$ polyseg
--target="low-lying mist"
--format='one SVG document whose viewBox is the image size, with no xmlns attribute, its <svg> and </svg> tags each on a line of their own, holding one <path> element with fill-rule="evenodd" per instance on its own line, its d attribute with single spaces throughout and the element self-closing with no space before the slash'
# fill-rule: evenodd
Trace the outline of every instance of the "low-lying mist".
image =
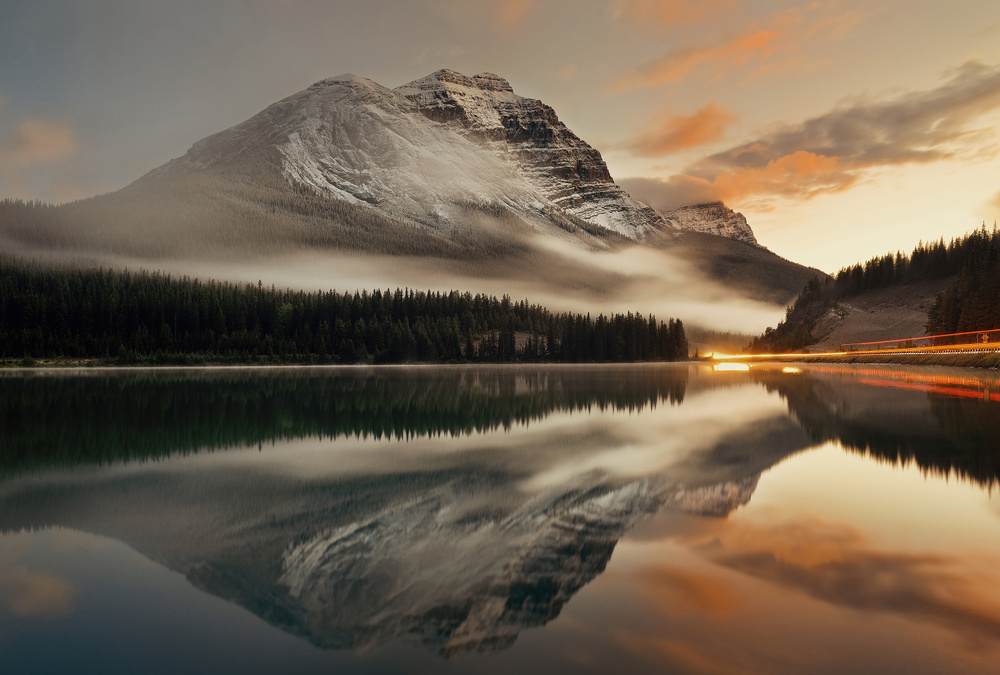
<svg viewBox="0 0 1000 675">
<path fill-rule="evenodd" d="M 658 319 L 679 318 L 687 325 L 720 331 L 759 333 L 782 318 L 785 305 L 750 298 L 710 278 L 695 263 L 667 250 L 638 246 L 610 251 L 593 251 L 576 242 L 538 235 L 522 255 L 466 261 L 428 257 L 379 255 L 321 249 L 310 250 L 292 249 L 252 261 L 237 262 L 227 258 L 216 261 L 178 257 L 148 258 L 87 252 L 55 251 L 4 244 L 5 251 L 31 259 L 63 264 L 157 271 L 172 275 L 308 290 L 334 290 L 345 292 L 403 287 L 419 290 L 445 291 L 456 290 L 529 300 L 557 312 L 568 311 L 594 315 L 630 312 L 655 315 Z"/>
</svg>

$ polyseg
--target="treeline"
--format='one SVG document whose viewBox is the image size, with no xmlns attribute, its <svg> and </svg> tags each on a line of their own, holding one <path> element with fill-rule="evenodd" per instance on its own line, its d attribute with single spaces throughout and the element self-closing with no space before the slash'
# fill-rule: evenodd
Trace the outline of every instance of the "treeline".
<svg viewBox="0 0 1000 675">
<path fill-rule="evenodd" d="M 897 466 L 915 465 L 925 472 L 942 477 L 956 476 L 984 487 L 991 487 L 1000 483 L 1000 453 L 993 451 L 1000 437 L 1000 419 L 991 405 L 983 405 L 981 399 L 929 396 L 929 408 L 901 406 L 890 415 L 865 409 L 852 409 L 832 404 L 837 397 L 830 394 L 839 387 L 812 377 L 791 378 L 781 377 L 780 371 L 755 370 L 753 377 L 770 391 L 777 392 L 787 403 L 790 412 L 816 444 L 832 440 L 848 450 Z"/>
<path fill-rule="evenodd" d="M 0 371 L 0 477 L 32 470 L 120 462 L 207 450 L 262 445 L 303 438 L 395 438 L 462 436 L 528 424 L 557 412 L 598 410 L 639 411 L 658 404 L 683 402 L 688 380 L 688 369 L 628 367 L 612 378 L 595 376 L 591 369 L 540 367 L 523 370 L 489 366 L 454 369 L 434 369 L 416 374 L 409 370 L 346 369 L 332 372 L 309 369 L 219 369 L 113 372 L 87 369 L 35 377 Z"/>
<path fill-rule="evenodd" d="M 965 258 L 957 276 L 937 298 L 929 311 L 926 329 L 931 334 L 962 332 L 1000 328 L 1000 234 L 994 225 L 992 232 L 987 232 L 985 227 L 973 235 L 976 245 Z"/>
<path fill-rule="evenodd" d="M 632 313 L 596 317 L 567 313 L 555 314 L 538 305 L 479 294 L 404 290 L 345 293 L 283 290 L 251 284 L 245 285 L 172 277 L 158 273 L 89 269 L 49 268 L 11 258 L 0 258 L 0 358 L 107 358 L 122 363 L 190 363 L 192 355 L 204 360 L 239 363 L 572 362 L 621 362 L 686 360 L 688 347 L 683 322 L 671 318 L 666 322 Z"/>
<path fill-rule="evenodd" d="M 1000 244 L 1000 234 L 995 225 L 991 232 L 984 226 L 961 238 L 953 239 L 946 245 L 943 239 L 935 243 L 926 244 L 920 242 L 908 257 L 900 252 L 872 258 L 866 262 L 843 268 L 834 276 L 834 292 L 840 297 L 854 295 L 867 291 L 897 285 L 951 277 L 958 274 L 969 265 L 983 264 L 991 249 L 995 250 Z"/>
<path fill-rule="evenodd" d="M 1000 234 L 996 226 L 991 231 L 984 226 L 945 245 L 944 240 L 929 244 L 919 243 L 908 257 L 900 252 L 872 258 L 866 262 L 843 268 L 834 277 L 816 278 L 809 282 L 786 312 L 785 320 L 756 339 L 747 347 L 747 351 L 760 352 L 767 351 L 784 352 L 802 349 L 814 342 L 811 332 L 818 320 L 842 299 L 868 291 L 899 285 L 952 277 L 958 277 L 938 299 L 928 315 L 927 330 L 932 333 L 982 329 L 1000 326 L 1000 269 L 997 262 Z"/>
<path fill-rule="evenodd" d="M 814 343 L 811 331 L 817 321 L 829 310 L 834 307 L 838 298 L 834 293 L 833 279 L 816 277 L 807 283 L 792 305 L 787 308 L 784 321 L 779 322 L 775 328 L 768 327 L 763 334 L 752 341 L 745 349 L 751 353 L 779 353 L 795 351 Z"/>
</svg>

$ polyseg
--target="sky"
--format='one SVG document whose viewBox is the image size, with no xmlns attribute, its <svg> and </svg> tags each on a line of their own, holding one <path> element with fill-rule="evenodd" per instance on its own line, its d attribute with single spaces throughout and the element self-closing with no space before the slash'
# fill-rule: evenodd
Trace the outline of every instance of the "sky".
<svg viewBox="0 0 1000 675">
<path fill-rule="evenodd" d="M 918 242 L 950 238 L 1000 219 L 1000 4 L 992 0 L 755 0 L 438 0 L 333 2 L 314 0 L 29 0 L 0 0 L 0 196 L 61 202 L 119 189 L 154 167 L 183 154 L 197 140 L 247 119 L 268 105 L 327 77 L 352 72 L 392 88 L 445 67 L 471 75 L 490 71 L 508 79 L 517 93 L 546 101 L 572 130 L 603 153 L 612 174 L 640 198 L 662 208 L 718 198 L 745 215 L 761 243 L 782 256 L 829 272 L 888 251 L 910 251 Z"/>
</svg>

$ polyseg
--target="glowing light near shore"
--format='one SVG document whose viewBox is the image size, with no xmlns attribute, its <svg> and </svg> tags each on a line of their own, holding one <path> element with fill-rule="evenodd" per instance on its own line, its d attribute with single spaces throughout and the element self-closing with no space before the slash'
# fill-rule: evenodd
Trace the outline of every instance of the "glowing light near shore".
<svg viewBox="0 0 1000 675">
<path fill-rule="evenodd" d="M 730 372 L 745 372 L 750 370 L 750 366 L 744 363 L 724 362 L 713 365 L 713 371 Z"/>
</svg>

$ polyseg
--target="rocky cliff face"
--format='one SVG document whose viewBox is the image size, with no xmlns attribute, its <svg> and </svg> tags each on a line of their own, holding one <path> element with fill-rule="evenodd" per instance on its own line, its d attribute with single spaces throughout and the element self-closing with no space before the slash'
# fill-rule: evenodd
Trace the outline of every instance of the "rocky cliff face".
<svg viewBox="0 0 1000 675">
<path fill-rule="evenodd" d="M 490 73 L 483 73 L 470 78 L 451 70 L 441 70 L 395 89 L 417 105 L 422 114 L 435 121 L 452 127 L 462 134 L 485 141 L 488 148 L 497 155 L 509 158 L 522 176 L 551 202 L 575 216 L 633 239 L 642 239 L 650 230 L 659 228 L 663 221 L 652 209 L 634 200 L 614 182 L 600 153 L 577 136 L 559 120 L 554 110 L 539 100 L 517 96 L 506 79 Z"/>
<path fill-rule="evenodd" d="M 721 202 L 714 202 L 681 207 L 661 214 L 668 225 L 676 229 L 716 235 L 729 238 L 756 246 L 760 245 L 757 240 L 745 217 L 741 214 L 727 207 Z"/>
</svg>

